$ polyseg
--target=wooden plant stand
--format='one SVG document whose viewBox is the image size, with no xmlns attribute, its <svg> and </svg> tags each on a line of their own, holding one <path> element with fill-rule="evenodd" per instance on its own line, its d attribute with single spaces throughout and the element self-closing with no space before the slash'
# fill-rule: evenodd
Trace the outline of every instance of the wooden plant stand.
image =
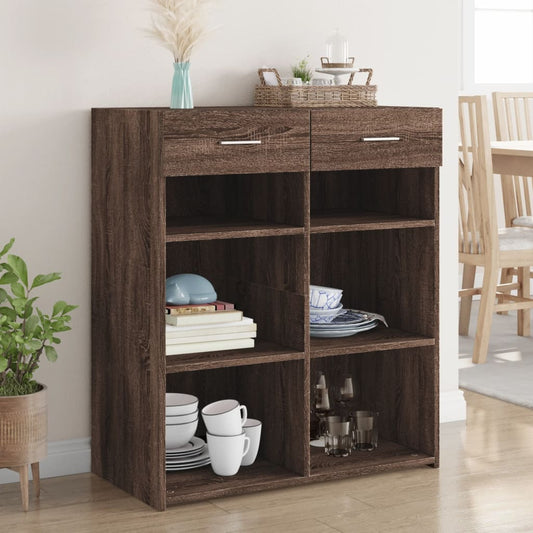
<svg viewBox="0 0 533 533">
<path fill-rule="evenodd" d="M 22 396 L 0 397 L 0 468 L 7 468 L 19 474 L 23 511 L 29 511 L 29 469 L 31 465 L 35 497 L 40 498 L 40 480 L 39 463 L 47 454 L 47 388 L 43 385 L 41 390 L 35 393 Z"/>
</svg>

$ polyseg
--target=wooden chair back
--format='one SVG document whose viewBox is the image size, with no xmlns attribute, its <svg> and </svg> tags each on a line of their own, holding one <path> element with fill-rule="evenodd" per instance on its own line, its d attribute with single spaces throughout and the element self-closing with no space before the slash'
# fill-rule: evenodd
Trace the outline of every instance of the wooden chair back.
<svg viewBox="0 0 533 533">
<path fill-rule="evenodd" d="M 500 141 L 525 140 L 533 140 L 533 92 L 493 92 L 493 98 L 496 132 L 496 138 Z M 506 225 L 511 226 L 514 219 L 520 216 L 533 216 L 533 176 L 502 176 L 502 190 Z"/>
<path fill-rule="evenodd" d="M 459 203 L 460 207 L 459 230 L 459 252 L 465 254 L 476 254 L 496 256 L 498 252 L 498 234 L 490 142 L 488 122 L 487 100 L 485 96 L 459 96 L 459 114 L 461 141 L 459 160 Z"/>
</svg>

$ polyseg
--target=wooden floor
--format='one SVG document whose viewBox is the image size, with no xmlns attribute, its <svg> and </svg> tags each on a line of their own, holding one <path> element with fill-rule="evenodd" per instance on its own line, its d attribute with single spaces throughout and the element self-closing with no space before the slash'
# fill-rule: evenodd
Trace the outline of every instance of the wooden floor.
<svg viewBox="0 0 533 533">
<path fill-rule="evenodd" d="M 221 533 L 238 531 L 307 533 L 324 532 L 444 532 L 533 532 L 533 411 L 465 391 L 468 407 L 467 423 L 448 423 L 441 427 L 441 469 L 425 467 L 353 479 L 215 500 L 208 502 L 171 508 L 163 513 L 156 512 L 95 476 L 88 474 L 42 480 L 41 501 L 31 499 L 29 513 L 21 512 L 18 484 L 0 485 L 0 532 L 100 532 L 210 532 Z"/>
</svg>

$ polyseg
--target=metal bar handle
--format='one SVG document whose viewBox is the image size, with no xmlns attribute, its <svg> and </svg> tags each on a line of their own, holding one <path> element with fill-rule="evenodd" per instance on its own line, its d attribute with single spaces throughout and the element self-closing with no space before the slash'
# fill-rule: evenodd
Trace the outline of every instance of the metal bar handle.
<svg viewBox="0 0 533 533">
<path fill-rule="evenodd" d="M 362 136 L 361 141 L 366 142 L 374 142 L 393 141 L 400 141 L 401 139 L 400 137 L 396 136 L 390 136 L 388 137 L 363 137 Z"/>
<path fill-rule="evenodd" d="M 227 141 L 219 141 L 220 146 L 221 145 L 258 145 L 262 143 L 262 141 L 260 140 L 229 140 Z"/>
</svg>

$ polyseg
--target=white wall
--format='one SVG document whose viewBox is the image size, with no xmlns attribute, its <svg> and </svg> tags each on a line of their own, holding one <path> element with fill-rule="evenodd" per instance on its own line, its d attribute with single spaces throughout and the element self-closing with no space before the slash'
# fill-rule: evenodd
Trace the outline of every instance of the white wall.
<svg viewBox="0 0 533 533">
<path fill-rule="evenodd" d="M 33 273 L 61 270 L 64 278 L 44 294 L 46 303 L 59 296 L 81 306 L 74 314 L 73 331 L 64 337 L 55 365 L 44 361 L 37 377 L 50 386 L 49 438 L 53 441 L 89 437 L 90 427 L 90 108 L 104 106 L 168 106 L 172 71 L 172 56 L 141 33 L 149 20 L 146 0 L 0 0 L 0 200 L 0 244 L 15 235 L 17 252 L 27 259 Z M 361 0 L 325 2 L 316 0 L 218 0 L 212 23 L 218 27 L 193 54 L 192 79 L 196 105 L 252 105 L 257 68 L 264 65 L 277 66 L 284 75 L 292 64 L 309 53 L 315 66 L 323 52 L 325 39 L 337 25 L 348 37 L 358 65 L 374 67 L 380 105 L 441 106 L 444 110 L 444 164 L 441 183 L 441 297 L 441 390 L 450 391 L 457 389 L 456 282 L 456 185 L 457 5 L 456 1 L 428 0 Z"/>
</svg>

